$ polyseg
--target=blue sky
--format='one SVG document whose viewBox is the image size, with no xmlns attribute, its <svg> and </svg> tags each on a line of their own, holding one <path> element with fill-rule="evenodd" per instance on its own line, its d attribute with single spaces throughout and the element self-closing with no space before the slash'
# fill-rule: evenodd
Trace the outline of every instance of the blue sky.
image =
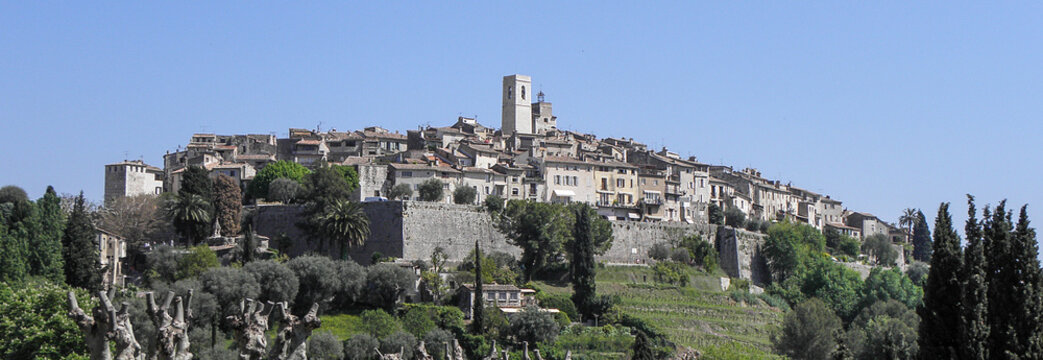
<svg viewBox="0 0 1043 360">
<path fill-rule="evenodd" d="M 742 2 L 626 2 L 512 3 L 277 2 L 73 3 L 5 1 L 0 6 L 0 184 L 17 184 L 38 197 L 49 183 L 62 192 L 84 191 L 93 200 L 103 195 L 103 165 L 129 158 L 160 165 L 162 153 L 185 143 L 193 132 L 285 134 L 288 127 L 355 129 L 374 124 L 401 131 L 427 124 L 444 126 L 460 115 L 477 115 L 483 124 L 499 127 L 499 87 L 503 74 L 528 74 L 553 104 L 561 128 L 635 139 L 710 163 L 757 167 L 767 177 L 831 195 L 851 209 L 870 212 L 893 222 L 905 207 L 921 208 L 932 219 L 940 202 L 951 201 L 962 228 L 965 192 L 978 195 L 980 205 L 1008 198 L 1012 204 L 1043 205 L 1041 149 L 1043 137 L 1043 5 L 1038 2 Z"/>
</svg>

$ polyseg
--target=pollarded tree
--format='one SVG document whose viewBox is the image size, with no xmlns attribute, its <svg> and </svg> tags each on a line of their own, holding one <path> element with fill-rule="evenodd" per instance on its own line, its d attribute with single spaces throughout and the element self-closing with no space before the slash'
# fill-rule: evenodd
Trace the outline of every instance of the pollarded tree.
<svg viewBox="0 0 1043 360">
<path fill-rule="evenodd" d="M 453 193 L 453 200 L 455 204 L 474 204 L 477 197 L 477 191 L 472 187 L 461 184 L 456 187 Z"/>
<path fill-rule="evenodd" d="M 266 165 L 258 172 L 250 183 L 247 189 L 247 196 L 254 199 L 268 197 L 270 184 L 277 179 L 284 178 L 299 182 L 303 181 L 304 176 L 310 173 L 308 169 L 298 163 L 282 160 Z"/>
<path fill-rule="evenodd" d="M 124 238 L 128 244 L 128 257 L 141 257 L 143 245 L 150 242 L 163 242 L 172 238 L 174 230 L 170 221 L 164 213 L 164 204 L 162 198 L 154 195 L 143 194 L 129 197 L 120 197 L 110 200 L 104 208 L 100 209 L 99 227 L 114 232 Z M 134 261 L 141 263 L 139 258 Z"/>
<path fill-rule="evenodd" d="M 976 218 L 976 211 L 973 196 L 968 195 L 968 218 L 965 224 L 965 233 L 967 242 L 961 274 L 963 281 L 960 327 L 961 354 L 963 359 L 976 360 L 985 360 L 989 358 L 988 348 L 989 326 L 987 313 L 988 305 L 988 284 L 986 280 L 986 268 L 983 239 L 981 224 Z"/>
<path fill-rule="evenodd" d="M 84 288 L 93 293 L 101 289 L 101 267 L 96 238 L 97 234 L 91 220 L 84 207 L 85 200 L 82 191 L 67 222 L 62 239 L 62 247 L 65 269 L 65 280 L 69 285 Z"/>
<path fill-rule="evenodd" d="M 193 245 L 201 243 L 209 236 L 208 229 L 212 220 L 211 209 L 209 202 L 201 196 L 196 194 L 180 194 L 171 198 L 166 205 L 166 213 L 177 231 L 186 241 L 186 243 Z"/>
<path fill-rule="evenodd" d="M 387 197 L 391 200 L 401 200 L 410 198 L 413 194 L 413 190 L 409 184 L 395 184 L 390 190 Z"/>
<path fill-rule="evenodd" d="M 804 359 L 811 360 L 826 359 L 835 349 L 834 331 L 841 328 L 841 320 L 821 301 L 815 297 L 795 306 L 792 310 L 784 316 L 781 330 L 771 337 L 776 352 L 800 360 Z"/>
<path fill-rule="evenodd" d="M 960 273 L 963 263 L 963 257 L 958 236 L 953 228 L 947 203 L 941 203 L 936 219 L 931 264 L 924 290 L 923 304 L 916 310 L 923 321 L 919 329 L 919 343 L 922 359 L 950 359 L 959 358 L 962 343 L 959 334 L 962 285 Z"/>
<path fill-rule="evenodd" d="M 219 175 L 213 182 L 214 191 L 215 197 L 213 202 L 214 208 L 214 212 L 221 227 L 221 234 L 224 236 L 233 236 L 238 235 L 241 229 L 240 224 L 240 214 L 242 207 L 242 193 L 240 188 L 234 179 L 226 175 Z"/>
<path fill-rule="evenodd" d="M 930 231 L 925 217 L 922 212 L 918 210 L 917 213 L 917 219 L 913 228 L 913 259 L 925 262 L 930 262 L 932 248 Z"/>
<path fill-rule="evenodd" d="M 419 198 L 421 201 L 436 202 L 442 200 L 445 183 L 437 179 L 432 178 L 421 183 L 418 188 Z"/>
</svg>

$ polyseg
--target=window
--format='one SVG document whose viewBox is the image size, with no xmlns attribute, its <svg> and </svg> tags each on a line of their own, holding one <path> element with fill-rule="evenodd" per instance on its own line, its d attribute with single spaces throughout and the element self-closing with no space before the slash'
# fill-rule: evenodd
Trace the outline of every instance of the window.
<svg viewBox="0 0 1043 360">
<path fill-rule="evenodd" d="M 517 196 L 519 195 L 519 189 L 517 188 L 512 188 L 512 195 Z"/>
<path fill-rule="evenodd" d="M 525 86 L 522 86 L 521 89 L 521 98 L 524 100 L 526 97 L 526 90 Z"/>
<path fill-rule="evenodd" d="M 555 185 L 560 185 L 561 183 L 561 176 L 559 175 L 555 175 L 554 179 Z"/>
<path fill-rule="evenodd" d="M 507 90 L 507 97 L 508 99 L 512 99 L 513 97 L 513 89 L 512 87 L 508 87 Z"/>
<path fill-rule="evenodd" d="M 642 185 L 646 185 L 646 180 L 648 179 L 640 179 L 640 184 Z"/>
<path fill-rule="evenodd" d="M 402 172 L 402 177 L 412 177 L 412 172 L 410 171 L 406 171 Z"/>
<path fill-rule="evenodd" d="M 487 186 L 485 186 L 485 194 L 488 195 L 490 194 L 490 188 Z"/>
<path fill-rule="evenodd" d="M 578 185 L 578 177 L 574 176 L 573 177 L 573 185 L 576 186 Z"/>
<path fill-rule="evenodd" d="M 616 179 L 616 187 L 619 188 L 625 187 L 625 180 L 623 179 Z"/>
</svg>

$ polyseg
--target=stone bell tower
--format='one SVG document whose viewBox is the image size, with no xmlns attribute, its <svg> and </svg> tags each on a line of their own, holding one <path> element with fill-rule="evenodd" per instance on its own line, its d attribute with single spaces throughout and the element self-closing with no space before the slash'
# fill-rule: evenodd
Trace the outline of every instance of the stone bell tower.
<svg viewBox="0 0 1043 360">
<path fill-rule="evenodd" d="M 532 93 L 531 80 L 530 76 L 516 74 L 503 77 L 502 98 L 502 124 L 501 129 L 504 136 L 509 136 L 516 133 L 525 134 L 532 134 L 532 108 L 531 101 Z"/>
</svg>

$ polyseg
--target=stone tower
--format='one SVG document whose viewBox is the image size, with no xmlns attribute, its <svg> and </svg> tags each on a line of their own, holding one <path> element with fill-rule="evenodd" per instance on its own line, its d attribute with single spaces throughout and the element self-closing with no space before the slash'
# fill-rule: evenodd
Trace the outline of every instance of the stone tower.
<svg viewBox="0 0 1043 360">
<path fill-rule="evenodd" d="M 503 77 L 502 110 L 502 124 L 501 128 L 503 135 L 508 136 L 518 133 L 523 134 L 533 134 L 532 121 L 532 110 L 531 99 L 532 95 L 531 78 L 526 75 L 520 75 L 516 74 Z"/>
<path fill-rule="evenodd" d="M 536 134 L 544 134 L 551 130 L 556 129 L 556 118 L 552 113 L 552 104 L 548 102 L 544 101 L 544 95 L 542 91 L 537 94 L 537 102 L 532 103 L 533 129 Z"/>
</svg>

